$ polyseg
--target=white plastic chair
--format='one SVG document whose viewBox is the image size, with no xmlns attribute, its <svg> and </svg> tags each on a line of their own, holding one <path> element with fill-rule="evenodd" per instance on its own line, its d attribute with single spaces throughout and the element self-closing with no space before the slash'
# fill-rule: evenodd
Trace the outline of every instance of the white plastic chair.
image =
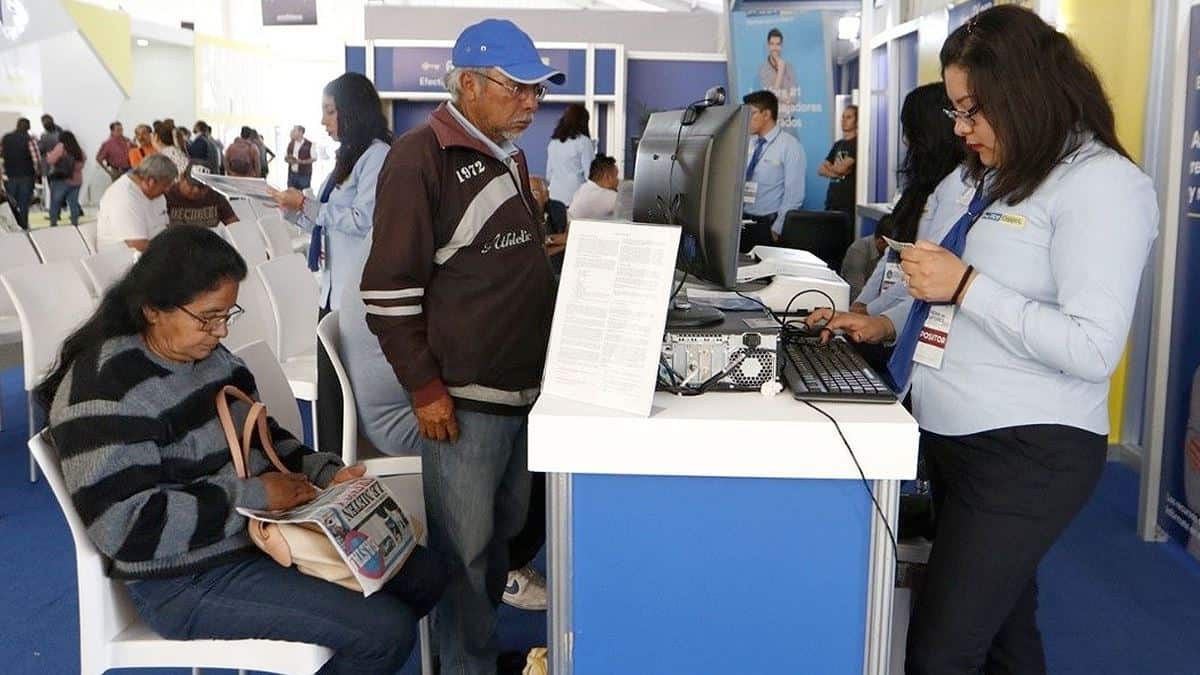
<svg viewBox="0 0 1200 675">
<path fill-rule="evenodd" d="M 81 259 L 80 264 L 91 283 L 92 289 L 96 297 L 102 297 L 109 288 L 123 277 L 135 261 L 134 250 L 125 246 L 110 248 Z"/>
<path fill-rule="evenodd" d="M 65 226 L 43 228 L 29 231 L 29 236 L 43 263 L 47 263 L 71 260 L 78 260 L 91 254 L 84 240 L 75 227 Z"/>
<path fill-rule="evenodd" d="M 274 355 L 264 342 L 253 342 L 233 352 L 242 359 L 255 378 L 259 399 L 279 425 L 297 438 L 303 438 L 302 422 L 296 400 L 292 395 L 285 375 Z M 389 481 L 397 500 L 406 513 L 426 522 L 421 477 L 420 457 L 381 457 L 364 460 L 369 475 L 377 476 L 404 475 L 399 481 Z M 351 440 L 357 436 L 357 419 L 352 391 L 335 347 L 331 349 L 330 344 L 337 344 L 337 312 L 330 312 L 318 327 L 318 336 L 323 326 L 327 328 L 332 315 L 333 343 L 322 338 L 338 373 L 338 380 L 343 392 L 343 418 L 349 422 Z M 419 634 L 422 664 L 422 675 L 433 675 L 431 643 L 427 616 L 419 622 Z M 348 466 L 356 462 L 355 442 L 345 442 L 347 431 L 343 427 L 343 461 Z"/>
<path fill-rule="evenodd" d="M 40 260 L 26 233 L 18 228 L 16 232 L 0 234 L 0 274 L 23 267 L 40 265 Z M 6 345 L 21 341 L 21 324 L 10 296 L 6 291 L 0 290 L 0 344 Z M 0 212 L 7 210 L 7 206 L 0 206 Z M 0 418 L 0 430 L 4 427 Z"/>
<path fill-rule="evenodd" d="M 94 253 L 98 251 L 97 228 L 98 224 L 96 220 L 83 223 L 80 223 L 77 227 L 78 232 L 90 252 Z"/>
<path fill-rule="evenodd" d="M 341 356 L 341 337 L 339 327 L 340 314 L 336 310 L 328 313 L 317 325 L 317 336 L 329 357 L 336 375 L 343 401 L 342 448 L 343 461 L 347 465 L 363 463 L 371 475 L 380 476 L 403 474 L 421 474 L 421 455 L 405 455 L 391 456 L 381 453 L 364 437 L 359 434 L 356 402 L 351 382 Z"/>
<path fill-rule="evenodd" d="M 239 221 L 235 222 L 225 226 L 229 236 L 229 240 L 242 256 L 248 267 L 254 267 L 268 259 L 268 252 L 256 221 Z"/>
<path fill-rule="evenodd" d="M 229 200 L 231 206 L 240 221 L 255 222 L 258 217 L 255 209 L 251 204 L 252 200 L 244 198 L 234 198 Z"/>
<path fill-rule="evenodd" d="M 269 258 L 277 258 L 295 252 L 294 248 L 292 231 L 296 229 L 279 215 L 268 215 L 259 219 L 257 223 L 265 244 Z"/>
<path fill-rule="evenodd" d="M 32 392 L 56 362 L 61 346 L 67 336 L 88 318 L 95 308 L 95 301 L 72 264 L 67 261 L 42 265 L 22 267 L 0 275 L 0 279 L 10 295 L 21 326 L 24 380 L 30 434 L 35 433 L 35 408 Z M 30 482 L 36 481 L 37 475 L 35 462 L 30 462 Z"/>
<path fill-rule="evenodd" d="M 75 546 L 78 583 L 80 651 L 80 674 L 99 675 L 112 668 L 145 668 L 192 667 L 197 674 L 200 667 L 250 670 L 283 673 L 315 673 L 333 656 L 331 649 L 311 644 L 270 640 L 167 640 L 160 637 L 140 620 L 129 598 L 123 582 L 105 576 L 105 559 L 89 538 L 83 523 L 74 506 L 62 476 L 58 455 L 44 437 L 44 431 L 29 439 L 30 451 L 44 472 L 69 526 Z"/>
<path fill-rule="evenodd" d="M 275 352 L 284 370 L 295 397 L 312 402 L 314 447 L 317 446 L 316 332 L 319 289 L 302 256 L 294 254 L 266 261 L 256 268 L 269 301 L 275 324 Z"/>
<path fill-rule="evenodd" d="M 264 341 L 274 353 L 277 348 L 277 336 L 274 315 L 261 279 L 252 268 L 240 284 L 237 303 L 245 310 L 245 314 L 229 328 L 229 332 L 223 342 L 228 349 L 235 350 L 254 341 Z"/>
<path fill-rule="evenodd" d="M 293 396 L 287 379 L 274 353 L 265 341 L 255 341 L 233 351 L 246 365 L 254 377 L 258 392 L 259 400 L 265 404 L 269 413 L 281 427 L 291 433 L 295 438 L 303 440 L 303 424 L 296 400 Z"/>
</svg>

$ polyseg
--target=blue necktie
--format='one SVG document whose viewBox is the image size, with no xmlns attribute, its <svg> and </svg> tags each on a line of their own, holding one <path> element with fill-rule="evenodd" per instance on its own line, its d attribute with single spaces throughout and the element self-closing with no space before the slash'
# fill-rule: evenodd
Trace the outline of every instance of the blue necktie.
<svg viewBox="0 0 1200 675">
<path fill-rule="evenodd" d="M 758 137 L 755 148 L 749 163 L 746 168 L 745 179 L 750 180 L 753 174 L 755 168 L 761 157 L 763 149 L 766 143 L 766 139 L 762 137 Z"/>
<path fill-rule="evenodd" d="M 913 367 L 913 359 L 921 330 L 929 315 L 931 304 L 921 300 L 915 300 L 897 340 L 893 353 L 888 363 L 888 368 L 896 393 L 902 392 L 909 381 Z M 941 246 L 961 258 L 965 247 L 967 235 L 974 224 L 994 200 L 986 195 L 981 182 L 965 213 L 955 224 L 940 243 Z"/>
<path fill-rule="evenodd" d="M 309 269 L 314 272 L 319 270 L 322 247 L 322 241 L 323 227 L 319 225 L 314 224 L 311 234 L 310 245 L 308 250 L 307 263 Z M 331 176 L 326 182 L 322 190 L 319 201 L 323 204 L 327 203 L 334 186 L 334 182 Z"/>
</svg>

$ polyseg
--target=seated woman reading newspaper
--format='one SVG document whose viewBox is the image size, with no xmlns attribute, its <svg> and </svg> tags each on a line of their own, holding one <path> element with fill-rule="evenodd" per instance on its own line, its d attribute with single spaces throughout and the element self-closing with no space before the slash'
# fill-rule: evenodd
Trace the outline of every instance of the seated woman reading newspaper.
<svg viewBox="0 0 1200 675">
<path fill-rule="evenodd" d="M 398 575 L 369 597 L 277 564 L 254 546 L 247 533 L 247 521 L 235 508 L 288 509 L 308 502 L 324 487 L 363 475 L 362 466 L 344 467 L 336 455 L 314 452 L 270 420 L 270 437 L 290 473 L 275 472 L 260 452 L 252 453 L 248 479 L 238 479 L 216 409 L 215 394 L 229 383 L 257 398 L 254 379 L 244 363 L 219 343 L 242 310 L 236 303 L 239 283 L 248 272 L 240 255 L 214 231 L 198 228 L 173 228 L 156 237 L 125 277 L 106 293 L 95 314 L 65 341 L 57 365 L 36 393 L 49 415 L 49 433 L 61 459 L 64 477 L 91 538 L 111 561 L 110 576 L 124 580 L 139 614 L 157 632 L 170 639 L 266 638 L 324 645 L 336 652 L 320 673 L 391 673 L 403 666 L 413 646 L 417 621 L 435 605 L 445 584 L 445 570 L 429 550 L 418 548 Z M 239 427 L 249 407 L 237 403 L 233 415 Z"/>
</svg>

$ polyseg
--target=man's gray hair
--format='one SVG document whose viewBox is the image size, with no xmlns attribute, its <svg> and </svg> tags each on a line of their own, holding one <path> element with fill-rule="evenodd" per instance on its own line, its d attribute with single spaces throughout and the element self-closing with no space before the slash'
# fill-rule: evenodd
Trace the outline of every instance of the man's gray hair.
<svg viewBox="0 0 1200 675">
<path fill-rule="evenodd" d="M 452 69 L 444 76 L 444 84 L 447 91 L 449 92 L 452 102 L 458 103 L 461 92 L 461 80 L 460 73 L 469 73 L 486 74 L 490 68 L 474 67 L 457 67 Z"/>
<path fill-rule="evenodd" d="M 151 179 L 161 183 L 175 182 L 180 176 L 177 165 L 170 159 L 163 154 L 153 154 L 143 159 L 136 168 L 132 170 L 131 175 L 144 179 Z"/>
</svg>

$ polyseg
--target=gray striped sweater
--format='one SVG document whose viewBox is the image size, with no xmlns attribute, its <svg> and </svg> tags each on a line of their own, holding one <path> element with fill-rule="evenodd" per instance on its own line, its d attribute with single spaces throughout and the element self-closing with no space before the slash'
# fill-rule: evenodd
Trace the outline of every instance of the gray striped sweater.
<svg viewBox="0 0 1200 675">
<path fill-rule="evenodd" d="M 155 355 L 137 335 L 116 337 L 82 353 L 71 366 L 55 396 L 49 415 L 50 435 L 60 457 L 65 481 L 90 537 L 111 562 L 110 575 L 117 578 L 159 578 L 199 572 L 252 554 L 256 551 L 247 534 L 245 520 L 234 507 L 266 508 L 266 493 L 261 478 L 238 479 L 216 411 L 215 393 L 229 383 L 257 398 L 253 376 L 239 359 L 220 346 L 202 362 L 176 363 Z M 290 470 L 304 472 L 317 486 L 325 486 L 342 465 L 339 456 L 313 452 L 271 420 L 270 428 L 277 451 Z M 270 467 L 262 452 L 252 452 L 251 476 L 259 476 Z M 243 402 L 231 403 L 232 416 L 240 429 L 248 408 Z"/>
</svg>

